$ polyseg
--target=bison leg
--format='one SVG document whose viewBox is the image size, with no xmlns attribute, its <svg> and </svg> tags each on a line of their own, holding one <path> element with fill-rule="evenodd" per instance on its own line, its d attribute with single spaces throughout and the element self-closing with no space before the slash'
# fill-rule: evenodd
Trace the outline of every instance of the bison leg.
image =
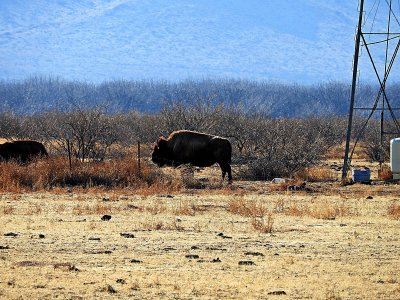
<svg viewBox="0 0 400 300">
<path fill-rule="evenodd" d="M 231 166 L 227 163 L 225 164 L 220 164 L 220 165 L 222 172 L 222 180 L 226 179 L 225 178 L 226 173 L 228 173 L 228 182 L 231 182 L 232 181 Z"/>
</svg>

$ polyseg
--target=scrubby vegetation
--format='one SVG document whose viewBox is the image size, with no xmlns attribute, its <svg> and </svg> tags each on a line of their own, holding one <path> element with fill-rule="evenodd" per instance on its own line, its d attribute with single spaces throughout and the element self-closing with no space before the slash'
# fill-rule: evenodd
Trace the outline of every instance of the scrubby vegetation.
<svg viewBox="0 0 400 300">
<path fill-rule="evenodd" d="M 44 183 L 37 183 L 27 177 L 22 181 L 24 186 L 47 186 L 73 184 L 85 185 L 132 186 L 132 170 L 126 169 L 126 165 L 134 165 L 137 141 L 142 144 L 142 157 L 149 158 L 151 151 L 151 145 L 162 135 L 166 136 L 174 130 L 184 129 L 200 131 L 227 137 L 233 145 L 233 160 L 236 178 L 249 179 L 269 179 L 275 177 L 298 177 L 306 179 L 320 176 L 311 170 L 330 151 L 344 142 L 347 123 L 341 106 L 347 103 L 347 89 L 341 84 L 331 83 L 310 87 L 293 86 L 275 83 L 261 83 L 237 80 L 203 81 L 188 81 L 177 84 L 165 83 L 117 81 L 94 85 L 49 78 L 33 78 L 18 82 L 0 82 L 1 111 L 0 116 L 0 137 L 8 139 L 34 139 L 44 143 L 52 156 L 64 158 L 50 160 L 42 164 L 57 163 L 51 168 L 53 173 L 70 157 L 73 163 L 80 167 L 74 168 L 73 176 L 61 175 L 54 179 L 41 179 Z M 363 118 L 356 118 L 353 133 L 357 137 L 366 157 L 373 161 L 380 161 L 379 123 L 373 118 L 364 129 Z M 107 179 L 101 174 L 89 174 L 88 168 L 93 171 L 107 169 Z M 389 136 L 385 136 L 385 155 L 388 155 Z M 372 86 L 362 86 L 361 91 L 371 92 Z M 145 179 L 146 184 L 154 184 L 153 179 Z M 319 174 L 328 180 L 332 177 L 328 174 Z M 28 108 L 33 106 L 34 101 L 37 108 L 33 111 Z M 395 84 L 388 93 L 397 90 Z M 131 161 L 127 160 L 121 160 L 121 157 L 130 157 Z M 64 171 L 70 172 L 67 164 Z M 9 168 L 6 163 L 2 168 Z"/>
</svg>

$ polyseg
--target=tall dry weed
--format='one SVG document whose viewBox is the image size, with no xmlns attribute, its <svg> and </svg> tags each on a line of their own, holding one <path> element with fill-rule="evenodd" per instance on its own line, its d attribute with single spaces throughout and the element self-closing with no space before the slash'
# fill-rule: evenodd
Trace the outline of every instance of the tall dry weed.
<svg viewBox="0 0 400 300">
<path fill-rule="evenodd" d="M 273 215 L 270 213 L 269 213 L 265 216 L 264 216 L 256 218 L 252 218 L 251 224 L 254 229 L 262 233 L 271 233 L 273 232 L 273 228 L 274 220 Z"/>
<path fill-rule="evenodd" d="M 292 203 L 284 212 L 287 215 L 293 216 L 302 217 L 306 216 L 319 219 L 328 219 L 326 220 L 334 219 L 337 217 L 347 216 L 351 214 L 350 209 L 343 203 L 339 205 L 338 204 L 322 203 L 315 204 L 313 205 Z"/>
<path fill-rule="evenodd" d="M 96 162 L 84 162 L 74 161 L 70 170 L 67 160 L 63 157 L 50 157 L 52 158 L 38 160 L 26 165 L 22 165 L 12 161 L 0 163 L 0 191 L 21 192 L 28 190 L 35 191 L 60 187 L 71 186 L 78 186 L 86 188 L 96 187 L 111 188 L 125 188 L 146 189 L 152 186 L 159 190 L 169 189 L 178 187 L 171 185 L 171 181 L 159 169 L 155 168 L 143 161 L 139 170 L 135 160 L 128 158 L 118 159 L 110 161 Z"/>
<path fill-rule="evenodd" d="M 237 214 L 246 217 L 261 217 L 268 213 L 268 209 L 261 203 L 247 199 L 243 198 L 245 197 L 241 197 L 229 201 L 228 206 L 228 211 L 234 214 Z"/>
<path fill-rule="evenodd" d="M 388 209 L 388 213 L 389 217 L 394 219 L 399 220 L 400 218 L 400 205 L 396 203 L 392 203 L 389 207 Z"/>
<path fill-rule="evenodd" d="M 295 174 L 295 178 L 299 180 L 311 182 L 323 182 L 336 181 L 338 178 L 338 173 L 331 169 L 322 167 L 309 167 L 311 168 L 306 168 L 300 171 Z"/>
</svg>

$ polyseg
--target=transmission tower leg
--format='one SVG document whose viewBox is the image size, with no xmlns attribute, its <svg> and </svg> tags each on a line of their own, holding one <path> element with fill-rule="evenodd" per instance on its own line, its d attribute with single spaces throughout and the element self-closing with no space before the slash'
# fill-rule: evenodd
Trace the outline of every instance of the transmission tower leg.
<svg viewBox="0 0 400 300">
<path fill-rule="evenodd" d="M 354 106 L 355 95 L 357 79 L 358 65 L 360 42 L 362 31 L 361 31 L 363 15 L 364 0 L 360 0 L 359 13 L 359 18 L 357 31 L 355 43 L 355 48 L 353 62 L 353 72 L 351 92 L 350 105 L 347 131 L 346 138 L 346 144 L 345 148 L 344 161 L 342 171 L 342 180 L 344 180 L 347 176 L 349 160 L 349 155 L 351 134 L 353 118 Z"/>
</svg>

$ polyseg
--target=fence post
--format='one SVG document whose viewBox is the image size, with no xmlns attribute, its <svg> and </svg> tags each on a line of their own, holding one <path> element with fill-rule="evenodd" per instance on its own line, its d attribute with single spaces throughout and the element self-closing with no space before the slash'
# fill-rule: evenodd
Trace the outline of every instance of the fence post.
<svg viewBox="0 0 400 300">
<path fill-rule="evenodd" d="M 69 165 L 70 173 L 72 173 L 72 165 L 71 152 L 70 141 L 71 140 L 67 139 L 67 147 L 68 153 Z"/>
<path fill-rule="evenodd" d="M 137 157 L 138 171 L 140 175 L 141 173 L 141 159 L 140 161 L 141 157 L 140 150 L 141 150 L 140 141 L 138 141 L 137 144 Z"/>
</svg>

